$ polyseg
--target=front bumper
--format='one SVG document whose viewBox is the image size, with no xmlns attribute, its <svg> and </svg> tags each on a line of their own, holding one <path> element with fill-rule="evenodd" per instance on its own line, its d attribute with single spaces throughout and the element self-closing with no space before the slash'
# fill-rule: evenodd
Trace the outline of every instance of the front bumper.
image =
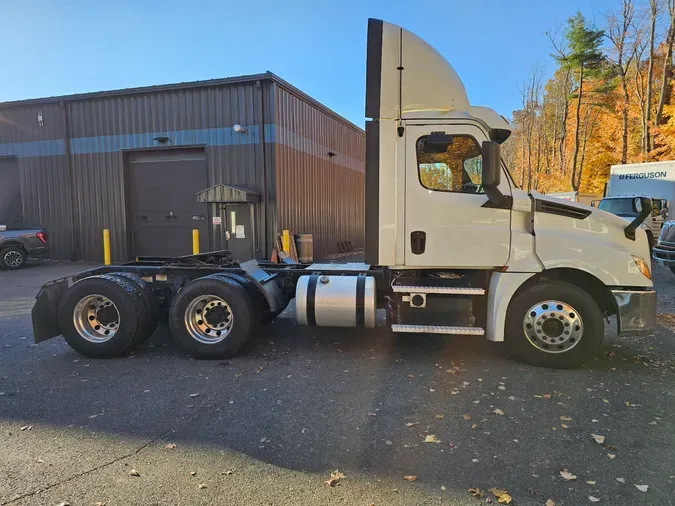
<svg viewBox="0 0 675 506">
<path fill-rule="evenodd" d="M 656 323 L 656 292 L 652 290 L 644 291 L 618 290 L 612 290 L 618 309 L 618 332 L 620 336 L 649 336 L 654 334 Z"/>
</svg>

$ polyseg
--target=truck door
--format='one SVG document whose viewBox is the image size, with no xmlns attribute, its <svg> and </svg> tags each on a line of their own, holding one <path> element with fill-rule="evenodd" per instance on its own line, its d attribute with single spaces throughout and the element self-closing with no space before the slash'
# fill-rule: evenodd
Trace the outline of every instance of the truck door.
<svg viewBox="0 0 675 506">
<path fill-rule="evenodd" d="M 488 138 L 477 126 L 465 125 L 416 125 L 406 127 L 405 226 L 405 265 L 424 267 L 491 268 L 506 265 L 509 257 L 510 239 L 510 208 L 496 208 L 490 204 L 482 186 L 481 143 Z M 444 132 L 450 142 L 446 145 L 431 144 L 426 141 L 432 132 Z M 504 170 L 499 188 L 504 195 L 511 196 L 510 186 Z"/>
</svg>

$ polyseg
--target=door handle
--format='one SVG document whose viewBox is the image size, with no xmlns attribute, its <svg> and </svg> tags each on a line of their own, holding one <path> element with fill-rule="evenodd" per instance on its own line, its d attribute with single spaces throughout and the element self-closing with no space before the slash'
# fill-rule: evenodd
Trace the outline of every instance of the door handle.
<svg viewBox="0 0 675 506">
<path fill-rule="evenodd" d="M 411 250 L 413 254 L 423 254 L 425 250 L 426 242 L 426 233 L 422 231 L 415 231 L 411 233 Z"/>
</svg>

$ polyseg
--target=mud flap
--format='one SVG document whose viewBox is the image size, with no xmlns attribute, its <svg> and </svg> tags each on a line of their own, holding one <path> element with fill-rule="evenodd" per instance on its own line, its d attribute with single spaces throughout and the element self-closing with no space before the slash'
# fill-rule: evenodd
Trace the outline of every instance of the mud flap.
<svg viewBox="0 0 675 506">
<path fill-rule="evenodd" d="M 31 312 L 32 318 L 34 337 L 35 343 L 39 343 L 57 336 L 61 334 L 58 319 L 58 310 L 61 299 L 72 283 L 68 278 L 57 280 L 43 285 L 36 297 L 36 302 Z"/>
</svg>

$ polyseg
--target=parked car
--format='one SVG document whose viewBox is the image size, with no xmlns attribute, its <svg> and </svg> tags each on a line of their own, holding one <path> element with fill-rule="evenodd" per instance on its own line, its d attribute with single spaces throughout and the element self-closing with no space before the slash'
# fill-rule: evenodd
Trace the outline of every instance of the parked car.
<svg viewBox="0 0 675 506">
<path fill-rule="evenodd" d="M 661 265 L 668 266 L 675 275 L 675 221 L 667 221 L 662 228 L 658 239 L 652 252 L 652 256 L 653 260 Z"/>
<path fill-rule="evenodd" d="M 44 229 L 28 229 L 6 230 L 4 226 L 0 224 L 0 269 L 17 269 L 25 265 L 26 257 L 40 257 L 45 255 L 48 251 L 47 240 L 47 235 Z"/>
</svg>

